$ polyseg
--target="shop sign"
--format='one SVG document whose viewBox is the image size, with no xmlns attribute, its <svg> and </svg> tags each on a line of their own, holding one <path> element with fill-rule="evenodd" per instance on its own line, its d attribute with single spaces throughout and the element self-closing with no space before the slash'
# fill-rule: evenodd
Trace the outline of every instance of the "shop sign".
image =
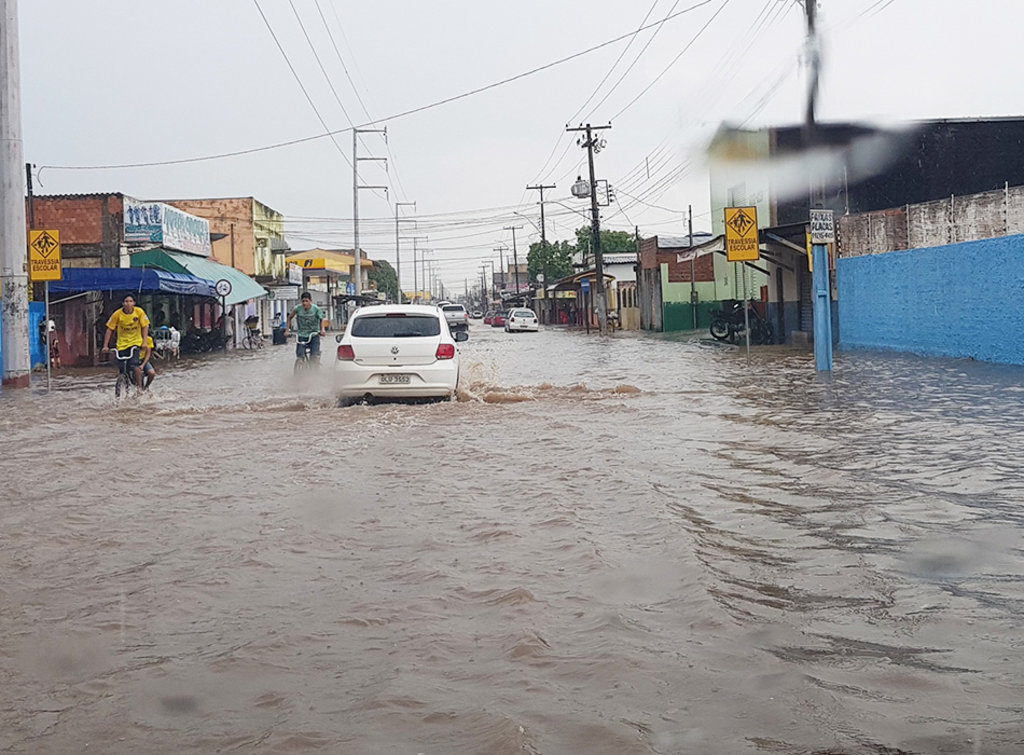
<svg viewBox="0 0 1024 755">
<path fill-rule="evenodd" d="M 210 228 L 208 220 L 192 215 L 172 206 L 157 202 L 141 202 L 125 199 L 124 204 L 124 239 L 126 243 L 149 243 L 158 244 L 168 249 L 176 250 L 208 257 L 212 252 L 210 240 Z"/>
</svg>

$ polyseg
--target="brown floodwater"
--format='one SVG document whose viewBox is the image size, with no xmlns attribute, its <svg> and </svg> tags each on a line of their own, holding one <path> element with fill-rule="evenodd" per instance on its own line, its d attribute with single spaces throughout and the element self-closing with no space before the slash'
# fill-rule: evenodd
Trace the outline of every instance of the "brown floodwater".
<svg viewBox="0 0 1024 755">
<path fill-rule="evenodd" d="M 462 387 L 456 403 L 336 407 L 327 369 L 296 382 L 289 347 L 182 362 L 162 369 L 151 395 L 114 405 L 110 372 L 57 374 L 53 390 L 0 393 L 0 751 L 19 753 L 367 753 L 448 754 L 819 753 L 1024 753 L 1024 368 L 839 351 L 832 380 L 814 375 L 812 354 L 782 349 L 743 351 L 661 336 L 598 336 L 553 330 L 515 336 L 474 323 L 463 353 Z"/>
</svg>

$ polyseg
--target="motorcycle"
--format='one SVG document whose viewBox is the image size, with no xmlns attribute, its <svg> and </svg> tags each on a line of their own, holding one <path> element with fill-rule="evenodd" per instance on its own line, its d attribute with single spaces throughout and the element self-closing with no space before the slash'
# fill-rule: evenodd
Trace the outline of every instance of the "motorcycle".
<svg viewBox="0 0 1024 755">
<path fill-rule="evenodd" d="M 743 302 L 738 300 L 723 300 L 723 309 L 712 310 L 711 315 L 710 333 L 716 340 L 736 343 L 737 337 L 743 335 L 746 327 Z M 750 342 L 759 345 L 774 343 L 774 331 L 770 323 L 760 315 L 755 307 L 749 305 Z"/>
</svg>

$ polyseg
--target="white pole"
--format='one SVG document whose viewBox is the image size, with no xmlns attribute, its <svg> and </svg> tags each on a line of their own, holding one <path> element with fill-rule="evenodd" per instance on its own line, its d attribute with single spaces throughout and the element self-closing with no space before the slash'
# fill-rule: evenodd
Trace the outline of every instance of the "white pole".
<svg viewBox="0 0 1024 755">
<path fill-rule="evenodd" d="M 3 347 L 2 366 L 2 385 L 6 388 L 29 388 L 31 363 L 30 352 L 26 227 L 24 185 L 24 165 L 20 100 L 20 64 L 19 60 L 17 0 L 0 0 L 0 271 L 3 306 L 0 321 Z"/>
</svg>

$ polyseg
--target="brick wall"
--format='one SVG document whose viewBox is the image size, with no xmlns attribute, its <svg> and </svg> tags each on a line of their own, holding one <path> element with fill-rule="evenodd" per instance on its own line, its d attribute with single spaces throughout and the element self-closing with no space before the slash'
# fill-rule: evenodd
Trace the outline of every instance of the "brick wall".
<svg viewBox="0 0 1024 755">
<path fill-rule="evenodd" d="M 916 249 L 1024 233 L 1024 186 L 1004 189 L 910 205 L 886 210 L 846 216 L 839 219 L 840 256 L 846 258 L 883 253 L 905 249 Z"/>
<path fill-rule="evenodd" d="M 123 196 L 119 194 L 87 195 L 37 196 L 33 198 L 34 227 L 38 229 L 55 229 L 60 231 L 64 267 L 117 267 L 119 263 L 120 247 L 123 236 Z M 29 211 L 26 203 L 26 220 L 29 221 Z"/>
</svg>

